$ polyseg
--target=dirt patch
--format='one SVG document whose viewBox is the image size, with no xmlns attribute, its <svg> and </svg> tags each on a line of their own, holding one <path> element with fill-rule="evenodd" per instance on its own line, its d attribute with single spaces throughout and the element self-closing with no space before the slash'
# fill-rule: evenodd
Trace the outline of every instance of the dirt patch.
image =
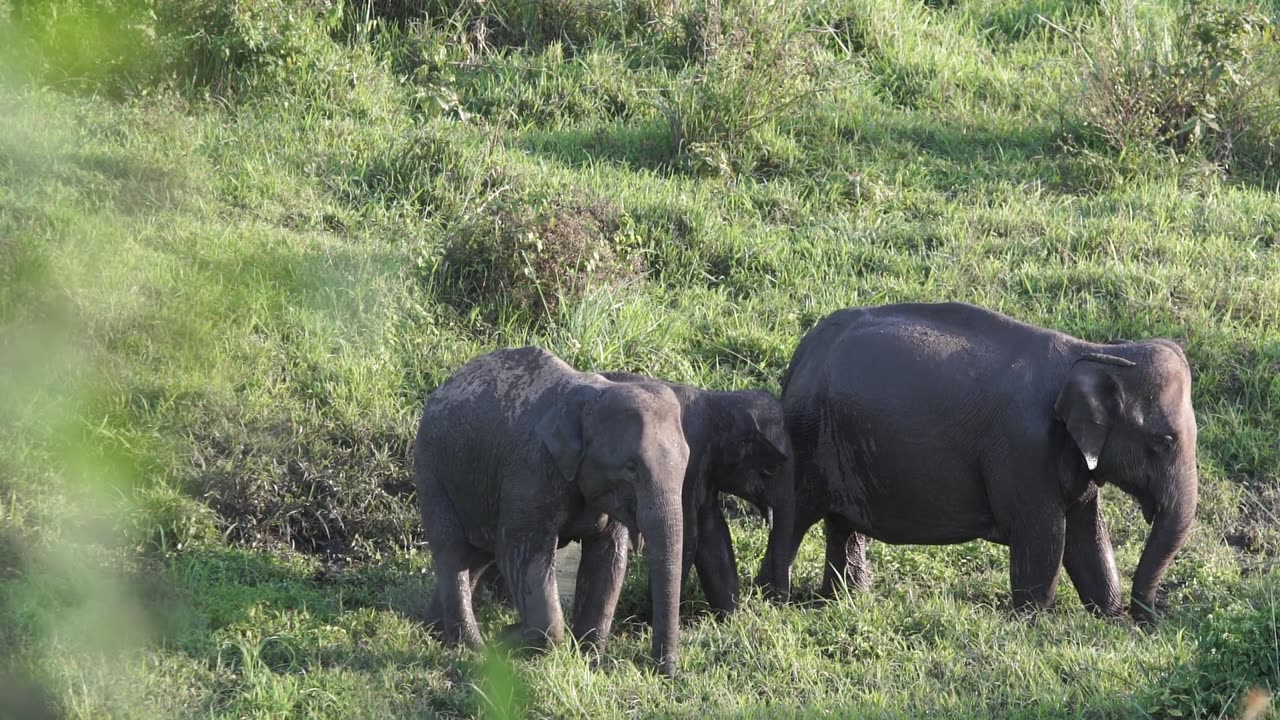
<svg viewBox="0 0 1280 720">
<path fill-rule="evenodd" d="M 296 550 L 332 557 L 360 557 L 386 547 L 405 547 L 420 539 L 421 529 L 412 489 L 407 437 L 395 435 L 365 437 L 344 443 L 307 437 L 293 424 L 283 423 L 266 427 L 228 429 L 195 437 L 192 448 L 195 491 L 217 513 L 225 536 L 231 541 L 252 546 L 285 545 Z"/>
</svg>

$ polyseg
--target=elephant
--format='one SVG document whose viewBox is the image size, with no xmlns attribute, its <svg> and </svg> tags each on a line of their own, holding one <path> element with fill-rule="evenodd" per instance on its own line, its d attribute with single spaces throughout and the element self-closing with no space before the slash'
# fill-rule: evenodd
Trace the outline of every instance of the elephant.
<svg viewBox="0 0 1280 720">
<path fill-rule="evenodd" d="M 721 491 L 740 497 L 756 507 L 772 527 L 777 523 L 789 526 L 793 507 L 790 474 L 790 441 L 786 433 L 781 404 L 773 394 L 761 390 L 711 391 L 676 383 L 665 383 L 675 394 L 682 408 L 682 425 L 690 452 L 683 490 L 684 535 L 680 585 L 687 583 L 691 565 L 696 570 L 709 606 L 721 618 L 736 609 L 740 587 L 731 536 L 717 496 Z M 602 376 L 617 382 L 655 382 L 646 376 L 622 372 L 604 372 Z"/>
<path fill-rule="evenodd" d="M 563 640 L 564 625 L 554 570 L 556 549 L 575 539 L 582 543 L 572 622 L 572 634 L 584 645 L 602 650 L 608 638 L 627 563 L 630 528 L 646 535 L 655 614 L 651 654 L 660 672 L 673 677 L 678 666 L 679 576 L 682 548 L 681 492 L 690 452 L 681 427 L 681 406 L 671 389 L 661 383 L 615 383 L 595 374 L 578 372 L 545 349 L 528 347 L 495 351 L 468 362 L 431 394 L 424 408 L 414 447 L 414 475 L 437 583 L 426 621 L 449 643 L 477 646 L 481 641 L 471 603 L 472 592 L 483 571 L 495 560 L 522 621 L 506 630 L 504 640 L 537 649 Z"/>
<path fill-rule="evenodd" d="M 783 407 L 795 454 L 796 521 L 783 558 L 767 558 L 757 581 L 785 599 L 790 591 L 790 569 L 805 531 L 821 518 L 825 523 L 826 563 L 822 592 L 829 594 L 839 580 L 864 588 L 870 581 L 865 554 L 868 537 L 894 544 L 949 544 L 984 539 L 1009 546 L 1012 605 L 1018 611 L 1051 606 L 1063 565 L 1085 606 L 1101 616 L 1124 616 L 1124 607 L 1110 541 L 1101 513 L 1099 487 L 1110 483 L 1136 499 L 1151 527 L 1134 576 L 1129 615 L 1140 623 L 1155 620 L 1156 592 L 1166 570 L 1190 533 L 1198 501 L 1197 428 L 1191 398 L 1191 370 L 1184 351 L 1169 339 L 1098 344 L 1027 324 L 972 304 L 894 304 L 838 310 L 817 323 L 801 340 L 784 378 Z M 769 573 L 770 564 L 789 570 Z"/>
</svg>

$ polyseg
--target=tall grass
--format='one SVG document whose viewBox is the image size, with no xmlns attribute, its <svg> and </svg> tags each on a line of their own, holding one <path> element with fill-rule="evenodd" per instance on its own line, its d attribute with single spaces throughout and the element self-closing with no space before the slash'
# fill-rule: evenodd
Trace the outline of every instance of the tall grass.
<svg viewBox="0 0 1280 720">
<path fill-rule="evenodd" d="M 1251 686 L 1280 691 L 1274 596 L 1280 508 L 1280 207 L 1275 184 L 1272 8 L 1239 4 L 921 3 L 893 0 L 590 3 L 15 0 L 0 3 L 0 639 L 0 714 L 88 717 L 785 716 L 1112 717 L 1237 716 Z M 939 299 L 973 301 L 1093 340 L 1165 336 L 1183 343 L 1194 368 L 1203 488 L 1196 533 L 1169 573 L 1161 626 L 1149 631 L 1090 618 L 1065 582 L 1055 611 L 1020 620 L 1007 610 L 1007 552 L 991 543 L 934 548 L 872 544 L 873 590 L 780 607 L 750 595 L 733 619 L 712 621 L 695 584 L 686 603 L 683 677 L 663 683 L 646 671 L 645 568 L 635 562 L 623 591 L 618 637 L 599 658 L 563 646 L 540 658 L 507 658 L 443 647 L 418 622 L 432 586 L 409 474 L 409 443 L 423 398 L 465 360 L 491 348 L 538 342 L 582 369 L 627 369 L 714 388 L 777 387 L 797 338 L 821 316 L 846 305 Z M 1122 576 L 1135 568 L 1147 528 L 1126 496 L 1103 491 Z M 744 582 L 762 557 L 767 530 L 758 518 L 735 515 L 731 525 Z M 809 538 L 795 567 L 797 595 L 807 601 L 821 579 L 822 540 Z M 484 596 L 477 609 L 487 637 L 515 618 L 511 609 Z"/>
</svg>

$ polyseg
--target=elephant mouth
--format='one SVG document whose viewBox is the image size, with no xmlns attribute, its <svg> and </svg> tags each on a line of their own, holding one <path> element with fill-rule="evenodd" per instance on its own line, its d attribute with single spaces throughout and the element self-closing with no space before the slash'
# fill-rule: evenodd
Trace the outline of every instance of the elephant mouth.
<svg viewBox="0 0 1280 720">
<path fill-rule="evenodd" d="M 764 519 L 768 527 L 772 529 L 774 522 L 773 507 L 763 503 L 753 503 L 760 514 Z"/>
<path fill-rule="evenodd" d="M 1146 497 L 1140 497 L 1138 500 L 1144 518 L 1148 524 L 1153 523 L 1156 512 L 1156 503 L 1152 498 Z"/>
</svg>

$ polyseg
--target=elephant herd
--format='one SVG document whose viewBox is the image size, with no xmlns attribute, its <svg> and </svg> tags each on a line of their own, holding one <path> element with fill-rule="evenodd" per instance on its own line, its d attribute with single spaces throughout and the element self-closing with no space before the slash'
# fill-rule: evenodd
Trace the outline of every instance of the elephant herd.
<svg viewBox="0 0 1280 720">
<path fill-rule="evenodd" d="M 1196 432 L 1189 363 L 1179 346 L 1167 340 L 1095 344 L 974 306 L 952 303 L 849 308 L 827 316 L 803 336 L 784 378 L 782 400 L 765 391 L 714 392 L 628 373 L 580 373 L 542 348 L 501 349 L 468 362 L 430 395 L 414 445 L 415 480 L 437 582 L 426 620 L 448 643 L 481 643 L 470 597 L 482 573 L 495 562 L 522 621 L 505 630 L 503 640 L 527 648 L 560 642 L 565 632 L 555 573 L 556 549 L 574 540 L 582 543 L 570 629 L 579 642 L 601 649 L 609 635 L 634 535 L 642 536 L 649 570 L 653 628 L 652 657 L 663 675 L 677 669 L 680 593 L 691 568 L 696 569 L 709 603 L 717 614 L 733 611 L 739 591 L 734 549 L 717 494 L 724 491 L 749 501 L 771 521 L 767 548 L 755 583 L 774 599 L 788 599 L 792 566 L 804 534 L 821 519 L 827 550 L 822 594 L 844 584 L 865 589 L 871 580 L 866 557 L 868 538 L 899 544 L 948 544 L 984 539 L 1009 546 L 1013 608 L 1048 607 L 1063 566 L 1085 605 L 1102 616 L 1123 616 L 1125 609 L 1097 488 L 1109 482 L 1137 500 L 1151 528 L 1134 577 L 1128 613 L 1137 621 L 1152 620 L 1157 586 L 1190 530 L 1197 502 Z"/>
</svg>

